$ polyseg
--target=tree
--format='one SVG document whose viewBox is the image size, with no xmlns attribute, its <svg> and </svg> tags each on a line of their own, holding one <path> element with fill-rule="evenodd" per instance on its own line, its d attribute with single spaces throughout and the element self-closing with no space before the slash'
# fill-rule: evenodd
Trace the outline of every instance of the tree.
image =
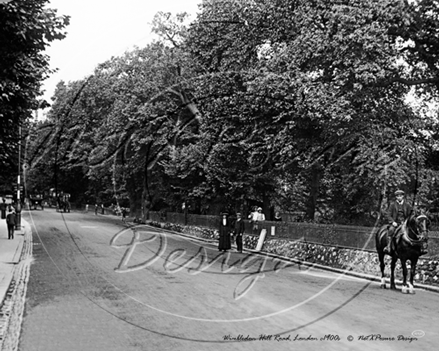
<svg viewBox="0 0 440 351">
<path fill-rule="evenodd" d="M 41 83 L 50 73 L 48 57 L 42 53 L 51 41 L 63 39 L 65 35 L 63 29 L 69 24 L 69 18 L 65 16 L 57 16 L 55 10 L 44 8 L 48 0 L 33 0 L 29 1 L 12 1 L 0 4 L 0 21 L 2 25 L 0 31 L 0 44 L 2 48 L 2 55 L 0 55 L 0 134 L 3 138 L 0 142 L 0 164 L 3 170 L 2 174 L 13 174 L 12 169 L 15 170 L 18 149 L 17 144 L 19 140 L 19 126 L 25 126 L 26 121 L 31 118 L 33 110 L 46 103 L 39 101 Z M 2 183 L 12 181 L 3 179 Z"/>
<path fill-rule="evenodd" d="M 408 120 L 416 120 L 422 117 L 406 111 L 405 98 L 413 86 L 421 91 L 434 93 L 438 88 L 438 52 L 437 5 L 423 1 L 416 2 L 374 1 L 370 2 L 302 1 L 292 2 L 280 1 L 229 2 L 205 1 L 198 19 L 189 30 L 188 47 L 193 56 L 210 75 L 203 91 L 208 91 L 207 86 L 213 87 L 219 77 L 226 77 L 221 85 L 229 88 L 233 79 L 242 78 L 244 88 L 241 92 L 233 91 L 230 96 L 239 97 L 240 109 L 244 110 L 247 103 L 263 107 L 260 113 L 252 113 L 247 117 L 255 122 L 260 133 L 267 128 L 269 120 L 277 133 L 268 131 L 268 137 L 260 141 L 263 149 L 269 150 L 267 159 L 274 160 L 284 172 L 292 172 L 307 182 L 308 199 L 304 201 L 309 218 L 313 218 L 323 189 L 322 185 L 330 166 L 333 171 L 348 163 L 350 172 L 360 172 L 352 161 L 369 150 L 356 147 L 370 128 L 389 129 L 397 139 L 397 144 L 404 143 L 411 131 L 409 127 L 397 133 Z M 229 101 L 224 89 L 216 92 L 218 99 L 211 104 L 212 115 L 223 116 L 230 114 L 243 116 L 244 112 L 236 113 L 239 105 Z M 230 120 L 222 118 L 223 130 L 228 130 Z M 273 165 L 267 168 L 268 175 L 277 169 Z M 277 140 L 278 149 L 273 147 L 272 140 Z M 399 172 L 387 176 L 399 178 Z M 422 18 L 430 21 L 424 24 Z M 422 127 L 429 128 L 429 122 Z M 370 143 L 376 140 L 371 136 Z"/>
<path fill-rule="evenodd" d="M 250 202 L 262 203 L 267 215 L 270 206 L 282 206 L 286 209 L 305 211 L 311 221 L 319 211 L 329 220 L 355 222 L 374 211 L 379 212 L 390 191 L 397 187 L 422 189 L 416 196 L 426 198 L 432 176 L 436 177 L 433 161 L 438 153 L 438 146 L 431 138 L 439 134 L 435 118 L 425 118 L 422 109 L 413 108 L 408 102 L 409 93 L 417 96 L 419 101 L 430 103 L 436 99 L 438 68 L 432 61 L 439 54 L 434 45 L 438 37 L 434 9 L 428 2 L 364 1 L 345 2 L 316 0 L 312 1 L 260 0 L 240 2 L 204 1 L 197 19 L 187 30 L 183 24 L 185 17 L 161 13 L 155 18 L 155 29 L 162 40 L 103 63 L 87 81 L 70 84 L 66 92 L 60 91 L 54 114 L 68 117 L 58 118 L 57 129 L 60 155 L 67 155 L 65 167 L 83 166 L 95 194 L 129 196 L 132 207 L 142 207 L 144 217 L 150 208 L 176 208 L 183 202 L 191 201 L 194 210 L 199 211 L 232 205 L 238 209 Z M 419 23 L 415 28 L 409 18 Z"/>
</svg>

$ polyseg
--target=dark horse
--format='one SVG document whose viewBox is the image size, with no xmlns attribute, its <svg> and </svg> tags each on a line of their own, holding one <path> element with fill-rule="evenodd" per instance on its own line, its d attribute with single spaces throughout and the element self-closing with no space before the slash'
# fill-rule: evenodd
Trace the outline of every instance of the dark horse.
<svg viewBox="0 0 440 351">
<path fill-rule="evenodd" d="M 429 221 L 425 215 L 416 216 L 412 215 L 406 219 L 402 225 L 396 228 L 390 254 L 384 253 L 383 249 L 386 247 L 388 238 L 387 234 L 389 225 L 385 225 L 378 230 L 376 234 L 376 247 L 379 257 L 381 273 L 381 288 L 386 288 L 384 271 L 385 267 L 384 258 L 386 254 L 391 256 L 391 268 L 390 289 L 396 289 L 394 272 L 397 260 L 400 259 L 403 273 L 403 279 L 402 292 L 407 293 L 414 293 L 413 280 L 415 273 L 416 265 L 419 258 L 422 254 L 422 248 L 427 246 Z M 407 282 L 407 270 L 406 261 L 410 259 L 411 265 L 409 284 Z"/>
</svg>

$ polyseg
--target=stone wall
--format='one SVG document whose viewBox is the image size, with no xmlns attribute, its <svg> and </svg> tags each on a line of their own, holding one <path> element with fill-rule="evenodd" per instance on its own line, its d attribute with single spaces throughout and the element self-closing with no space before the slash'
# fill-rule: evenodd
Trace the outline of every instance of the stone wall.
<svg viewBox="0 0 440 351">
<path fill-rule="evenodd" d="M 310 243 L 299 240 L 266 237 L 264 244 L 261 251 L 298 260 L 304 262 L 313 263 L 329 267 L 380 277 L 380 270 L 378 256 L 374 251 L 369 251 L 358 249 L 347 248 L 329 245 Z M 416 269 L 415 283 L 438 286 L 439 280 L 439 267 L 438 256 L 434 257 L 425 257 L 421 256 Z M 216 229 L 170 223 L 163 223 L 154 221 L 150 221 L 148 224 L 165 229 L 180 232 L 189 235 L 205 239 L 214 240 L 218 240 L 218 232 Z M 243 240 L 243 247 L 250 249 L 255 249 L 258 241 L 258 235 L 245 234 Z M 400 280 L 402 276 L 400 262 L 396 264 L 396 279 Z M 386 256 L 386 273 L 388 277 L 390 273 L 390 258 Z"/>
</svg>

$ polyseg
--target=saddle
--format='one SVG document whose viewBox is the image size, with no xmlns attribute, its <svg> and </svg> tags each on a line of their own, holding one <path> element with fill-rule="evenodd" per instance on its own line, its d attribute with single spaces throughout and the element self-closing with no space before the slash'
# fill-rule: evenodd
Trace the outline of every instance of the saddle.
<svg viewBox="0 0 440 351">
<path fill-rule="evenodd" d="M 387 226 L 387 240 L 390 240 L 391 240 L 390 247 L 392 251 L 395 251 L 397 243 L 399 243 L 404 237 L 404 235 L 406 231 L 406 226 L 403 225 L 406 223 L 402 223 L 395 228 L 392 236 L 391 239 L 390 239 L 389 234 L 388 234 L 390 230 L 392 225 L 391 224 Z"/>
</svg>

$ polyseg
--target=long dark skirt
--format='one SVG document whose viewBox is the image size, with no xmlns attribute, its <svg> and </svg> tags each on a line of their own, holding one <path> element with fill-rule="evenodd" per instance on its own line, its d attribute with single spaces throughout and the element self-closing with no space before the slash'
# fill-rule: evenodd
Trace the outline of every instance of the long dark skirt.
<svg viewBox="0 0 440 351">
<path fill-rule="evenodd" d="M 227 250 L 231 249 L 231 239 L 230 230 L 228 227 L 222 226 L 220 227 L 219 236 L 219 244 L 218 249 L 221 250 Z"/>
</svg>

